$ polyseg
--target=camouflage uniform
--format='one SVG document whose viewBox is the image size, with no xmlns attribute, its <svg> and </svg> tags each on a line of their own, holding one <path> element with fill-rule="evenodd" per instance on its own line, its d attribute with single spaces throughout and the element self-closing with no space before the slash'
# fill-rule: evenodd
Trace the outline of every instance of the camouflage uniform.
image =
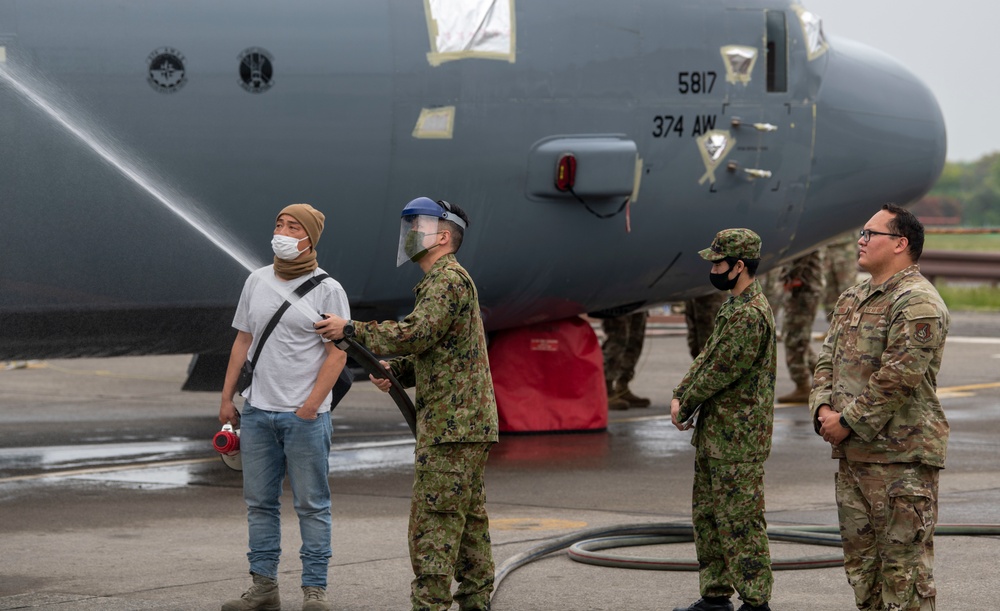
<svg viewBox="0 0 1000 611">
<path fill-rule="evenodd" d="M 692 516 L 699 567 L 700 594 L 703 598 L 730 597 L 735 589 L 745 603 L 756 606 L 769 602 L 773 582 L 764 514 L 763 464 L 770 453 L 776 368 L 776 344 L 773 315 L 757 280 L 737 295 L 729 297 L 718 313 L 714 332 L 672 395 L 680 404 L 679 421 L 687 420 L 700 408 L 692 442 L 696 449 Z M 737 253 L 741 245 L 749 254 L 739 258 L 759 258 L 759 238 L 747 230 L 725 230 L 747 232 L 757 239 L 748 246 L 737 238 Z M 704 259 L 714 255 L 701 251 Z"/>
<path fill-rule="evenodd" d="M 764 274 L 758 276 L 758 280 L 761 284 L 765 296 L 775 317 L 779 317 L 784 301 L 784 284 L 782 278 L 782 268 L 778 267 Z"/>
<path fill-rule="evenodd" d="M 415 455 L 415 474 L 409 528 L 410 555 L 415 577 L 411 597 L 413 610 L 446 610 L 452 605 L 451 582 L 453 577 L 460 584 L 454 598 L 463 610 L 488 609 L 495 576 L 485 502 L 484 470 L 489 449 L 498 439 L 498 419 L 477 290 L 470 276 L 451 253 L 438 259 L 415 288 L 416 300 L 415 309 L 400 322 L 354 322 L 358 340 L 375 353 L 404 355 L 390 360 L 391 369 L 405 387 L 416 386 L 417 441 Z"/>
<path fill-rule="evenodd" d="M 628 392 L 628 385 L 634 376 L 635 366 L 642 352 L 648 315 L 648 311 L 639 311 L 619 317 L 603 319 L 602 325 L 606 338 L 602 346 L 604 361 L 604 371 L 609 398 Z"/>
<path fill-rule="evenodd" d="M 858 267 L 858 255 L 857 232 L 852 230 L 846 233 L 836 241 L 826 246 L 823 252 L 823 266 L 824 286 L 822 300 L 825 314 L 828 322 L 832 319 L 833 312 L 840 295 L 848 288 L 857 283 Z"/>
<path fill-rule="evenodd" d="M 685 319 L 687 330 L 687 341 L 691 358 L 696 358 L 706 344 L 715 326 L 715 320 L 718 312 L 728 296 L 725 292 L 717 291 L 708 295 L 689 299 L 684 302 Z"/>
<path fill-rule="evenodd" d="M 797 389 L 803 389 L 801 401 L 805 402 L 808 398 L 808 391 L 816 364 L 817 356 L 811 345 L 812 337 L 812 328 L 819 303 L 822 287 L 822 251 L 816 251 L 796 259 L 782 270 L 781 277 L 785 290 L 783 328 L 783 340 L 785 348 L 786 365 L 791 378 Z"/>
<path fill-rule="evenodd" d="M 936 394 L 936 375 L 939 370 L 950 316 L 935 288 L 911 265 L 876 287 L 868 280 L 847 290 L 839 299 L 829 334 L 820 352 L 810 403 L 815 426 L 819 408 L 826 404 L 842 414 L 852 433 L 833 450 L 833 457 L 840 460 L 836 490 L 847 577 L 854 589 L 858 610 L 933 610 L 936 591 L 932 573 L 933 533 L 937 517 L 938 471 L 944 466 L 949 426 Z"/>
</svg>

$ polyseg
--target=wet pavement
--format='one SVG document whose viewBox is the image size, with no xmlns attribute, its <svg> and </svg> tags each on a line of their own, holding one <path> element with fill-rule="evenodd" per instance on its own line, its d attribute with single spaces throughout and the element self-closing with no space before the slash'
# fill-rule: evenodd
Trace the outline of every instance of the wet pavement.
<svg viewBox="0 0 1000 611">
<path fill-rule="evenodd" d="M 216 393 L 180 393 L 189 357 L 157 357 L 47 361 L 0 372 L 0 609 L 115 610 L 147 609 L 212 610 L 247 587 L 246 528 L 240 474 L 226 468 L 211 448 L 210 437 L 218 430 Z M 497 565 L 550 539 L 588 528 L 669 522 L 689 523 L 693 452 L 688 435 L 670 426 L 667 406 L 670 390 L 690 364 L 682 327 L 664 323 L 651 327 L 632 389 L 653 399 L 653 407 L 612 413 L 606 433 L 504 436 L 491 455 L 486 484 Z M 409 568 L 406 535 L 413 443 L 394 405 L 368 384 L 358 383 L 335 413 L 331 476 L 334 515 L 330 597 L 335 609 L 408 609 Z M 947 468 L 941 475 L 941 523 L 1000 524 L 1000 314 L 956 314 L 938 385 L 952 428 Z M 697 599 L 697 573 L 621 569 L 580 564 L 560 552 L 509 573 L 494 598 L 494 610 L 668 609 Z M 766 465 L 767 518 L 772 526 L 836 523 L 832 476 L 836 468 L 823 441 L 812 432 L 805 406 L 781 406 L 776 412 L 773 451 Z M 1000 537 L 939 536 L 935 541 L 939 609 L 993 608 Z M 855 607 L 841 568 L 777 571 L 772 609 L 844 611 Z M 280 580 L 285 609 L 300 609 L 298 532 L 290 497 L 286 495 Z M 694 559 L 692 543 L 617 549 L 621 555 Z M 781 542 L 771 544 L 774 558 L 829 555 L 832 549 Z M 778 394 L 792 390 L 779 346 Z"/>
</svg>

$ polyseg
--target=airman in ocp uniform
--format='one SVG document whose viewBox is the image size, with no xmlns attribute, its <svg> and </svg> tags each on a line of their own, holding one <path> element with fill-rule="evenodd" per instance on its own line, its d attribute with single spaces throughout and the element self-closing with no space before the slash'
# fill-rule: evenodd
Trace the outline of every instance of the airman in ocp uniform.
<svg viewBox="0 0 1000 611">
<path fill-rule="evenodd" d="M 864 611 L 934 611 L 936 588 L 933 577 L 933 536 L 937 518 L 939 470 L 944 467 L 950 427 L 936 394 L 936 379 L 941 363 L 950 316 L 935 287 L 920 274 L 917 264 L 923 248 L 923 227 L 910 211 L 888 203 L 865 224 L 861 234 L 859 264 L 872 278 L 845 291 L 837 303 L 831 327 L 820 353 L 810 403 L 816 431 L 833 446 L 833 458 L 839 459 L 836 494 L 847 578 L 854 591 L 857 609 Z"/>
</svg>

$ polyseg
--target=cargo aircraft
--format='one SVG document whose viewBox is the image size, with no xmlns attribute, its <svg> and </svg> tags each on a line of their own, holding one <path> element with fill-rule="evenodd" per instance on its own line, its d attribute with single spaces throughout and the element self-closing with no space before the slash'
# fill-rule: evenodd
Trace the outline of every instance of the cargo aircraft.
<svg viewBox="0 0 1000 611">
<path fill-rule="evenodd" d="M 355 319 L 391 319 L 409 312 L 419 268 L 395 265 L 400 210 L 417 195 L 460 203 L 473 220 L 459 257 L 477 280 L 488 329 L 497 330 L 579 315 L 649 307 L 709 291 L 706 263 L 696 255 L 722 227 L 748 226 L 763 236 L 763 271 L 861 224 L 884 202 L 910 203 L 931 188 L 944 164 L 947 134 L 934 94 L 897 60 L 849 40 L 828 38 L 808 6 L 786 0 L 332 0 L 173 2 L 102 0 L 0 0 L 0 249 L 0 359 L 192 353 L 218 383 L 234 332 L 229 326 L 248 268 L 269 263 L 273 215 L 288 203 L 308 202 L 327 213 L 327 228 L 317 248 L 320 264 L 345 286 Z"/>
</svg>

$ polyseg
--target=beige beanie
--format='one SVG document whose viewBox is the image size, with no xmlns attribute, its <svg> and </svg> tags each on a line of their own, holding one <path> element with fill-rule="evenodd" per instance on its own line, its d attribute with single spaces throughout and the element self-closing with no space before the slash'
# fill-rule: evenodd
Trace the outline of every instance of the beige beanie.
<svg viewBox="0 0 1000 611">
<path fill-rule="evenodd" d="M 297 203 L 286 207 L 277 215 L 276 220 L 283 214 L 287 214 L 291 216 L 302 225 L 311 241 L 312 247 L 315 248 L 323 232 L 325 220 L 325 215 L 308 204 L 304 203 Z"/>
</svg>

